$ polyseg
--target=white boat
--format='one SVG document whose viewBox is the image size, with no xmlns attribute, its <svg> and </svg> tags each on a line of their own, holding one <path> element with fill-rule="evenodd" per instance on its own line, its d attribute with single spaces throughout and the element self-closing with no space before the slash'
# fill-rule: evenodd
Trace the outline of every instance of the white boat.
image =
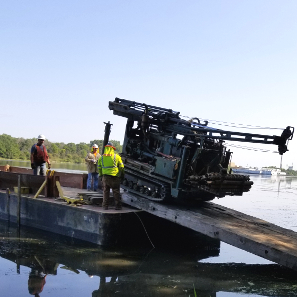
<svg viewBox="0 0 297 297">
<path fill-rule="evenodd" d="M 259 170 L 256 168 L 249 168 L 240 167 L 236 168 L 232 168 L 232 172 L 236 174 L 249 174 L 247 175 L 256 174 L 260 174 L 260 170 Z"/>
<path fill-rule="evenodd" d="M 280 170 L 282 169 L 272 169 L 271 171 L 271 175 L 276 176 L 285 176 L 286 174 L 287 173 Z"/>
</svg>

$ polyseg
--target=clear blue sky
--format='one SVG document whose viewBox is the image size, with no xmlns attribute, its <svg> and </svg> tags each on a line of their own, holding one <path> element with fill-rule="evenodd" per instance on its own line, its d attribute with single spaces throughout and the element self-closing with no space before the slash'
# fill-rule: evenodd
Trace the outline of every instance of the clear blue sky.
<svg viewBox="0 0 297 297">
<path fill-rule="evenodd" d="M 0 107 L 1 123 L 0 134 L 5 133 L 15 137 L 33 138 L 42 133 L 52 142 L 88 142 L 93 139 L 103 139 L 104 120 L 113 123 L 111 138 L 123 141 L 125 119 L 113 115 L 108 108 L 108 102 L 118 97 L 180 111 L 183 115 L 243 124 L 276 127 L 296 126 L 297 95 L 297 1 L 250 0 L 246 1 L 153 0 L 147 1 L 79 1 L 73 0 L 54 1 L 18 1 L 12 0 L 0 2 Z M 233 161 L 240 165 L 262 166 L 279 165 L 279 156 L 275 154 L 234 149 Z M 290 151 L 283 158 L 283 164 L 297 167 L 296 140 L 292 140 L 289 146 Z M 281 134 L 280 130 L 268 130 L 264 134 Z M 260 147 L 275 150 L 274 146 L 264 145 Z M 252 130 L 242 132 L 263 132 Z"/>
</svg>

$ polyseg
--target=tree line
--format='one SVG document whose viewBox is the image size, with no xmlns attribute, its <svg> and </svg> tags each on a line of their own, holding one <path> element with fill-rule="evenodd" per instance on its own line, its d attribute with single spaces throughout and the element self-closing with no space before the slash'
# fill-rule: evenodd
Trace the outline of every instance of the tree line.
<svg viewBox="0 0 297 297">
<path fill-rule="evenodd" d="M 93 144 L 98 144 L 100 153 L 101 153 L 103 145 L 103 140 L 98 140 L 94 139 L 87 143 L 81 142 L 77 144 L 73 143 L 53 142 L 47 141 L 46 139 L 44 143 L 48 152 L 51 161 L 63 162 L 80 163 L 84 163 L 87 153 L 91 151 Z M 31 147 L 37 142 L 36 138 L 27 139 L 23 138 L 16 138 L 9 136 L 11 135 L 3 134 L 0 137 L 0 158 L 7 159 L 30 160 Z M 119 141 L 111 140 L 111 141 L 116 148 L 117 152 L 121 153 L 122 147 Z"/>
</svg>

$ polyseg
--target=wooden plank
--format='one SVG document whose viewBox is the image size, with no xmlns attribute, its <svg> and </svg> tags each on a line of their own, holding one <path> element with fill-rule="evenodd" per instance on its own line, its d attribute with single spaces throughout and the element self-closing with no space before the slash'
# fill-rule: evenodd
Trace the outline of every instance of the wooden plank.
<svg viewBox="0 0 297 297">
<path fill-rule="evenodd" d="M 97 192 L 93 191 L 89 191 L 84 189 L 78 189 L 66 187 L 61 187 L 64 194 L 65 195 L 72 198 L 79 198 L 81 203 L 94 204 L 102 206 L 103 196 L 103 192 L 101 191 Z M 110 201 L 110 205 L 114 205 L 113 198 L 112 194 L 111 193 Z"/>
<path fill-rule="evenodd" d="M 35 194 L 33 198 L 37 198 L 43 190 L 47 182 L 47 179 L 46 179 L 38 190 L 36 194 Z"/>
<path fill-rule="evenodd" d="M 183 205 L 167 205 L 154 202 L 129 193 L 128 191 L 121 194 L 123 202 L 132 206 L 191 229 L 211 237 L 219 239 L 229 244 L 259 256 L 292 269 L 297 270 L 297 233 L 265 221 L 210 202 L 206 202 L 199 205 L 192 204 L 187 206 Z"/>
<path fill-rule="evenodd" d="M 82 202 L 83 200 L 83 199 L 79 197 L 80 198 L 74 198 L 66 196 L 64 192 L 62 187 L 61 186 L 59 181 L 56 181 L 56 185 L 58 189 L 61 200 L 62 199 L 69 204 L 73 203 L 73 204 Z"/>
<path fill-rule="evenodd" d="M 56 183 L 57 189 L 58 187 L 59 196 L 62 198 L 64 198 L 64 195 L 63 190 L 61 186 L 59 181 L 57 179 Z"/>
</svg>

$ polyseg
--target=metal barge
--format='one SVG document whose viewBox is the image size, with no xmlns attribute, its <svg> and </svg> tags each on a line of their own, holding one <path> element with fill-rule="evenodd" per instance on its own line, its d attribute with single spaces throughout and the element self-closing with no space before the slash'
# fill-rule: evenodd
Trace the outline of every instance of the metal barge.
<svg viewBox="0 0 297 297">
<path fill-rule="evenodd" d="M 157 226 L 166 235 L 170 234 L 178 240 L 183 230 L 179 234 L 175 232 L 177 226 L 181 226 L 186 230 L 190 229 L 211 239 L 225 242 L 291 269 L 297 270 L 297 233 L 262 220 L 210 202 L 204 202 L 198 205 L 185 206 L 173 204 L 162 204 L 148 200 L 129 192 L 124 192 L 122 198 L 124 203 L 135 208 L 124 207 L 123 210 L 117 211 L 111 209 L 106 211 L 99 207 L 100 194 L 96 193 L 97 197 L 90 198 L 90 203 L 82 204 L 83 200 L 88 200 L 88 198 L 73 198 L 65 196 L 56 186 L 59 179 L 63 185 L 62 176 L 56 175 L 43 177 L 9 172 L 0 172 L 0 189 L 3 189 L 6 180 L 10 182 L 8 189 L 0 191 L 0 219 L 7 220 L 20 226 L 28 226 L 87 241 L 102 245 L 119 245 L 125 242 L 139 241 L 139 234 L 144 232 L 135 213 L 139 211 L 151 214 L 147 226 Z M 30 188 L 33 193 L 21 194 L 22 187 L 26 187 L 31 180 Z M 40 192 L 42 196 L 34 198 L 46 180 L 47 187 Z M 86 191 L 82 189 L 68 190 L 74 192 L 87 196 Z M 14 194 L 10 189 L 15 188 L 16 182 L 18 191 Z M 162 220 L 156 223 L 156 216 Z M 56 195 L 60 197 L 53 197 L 48 195 Z"/>
</svg>

